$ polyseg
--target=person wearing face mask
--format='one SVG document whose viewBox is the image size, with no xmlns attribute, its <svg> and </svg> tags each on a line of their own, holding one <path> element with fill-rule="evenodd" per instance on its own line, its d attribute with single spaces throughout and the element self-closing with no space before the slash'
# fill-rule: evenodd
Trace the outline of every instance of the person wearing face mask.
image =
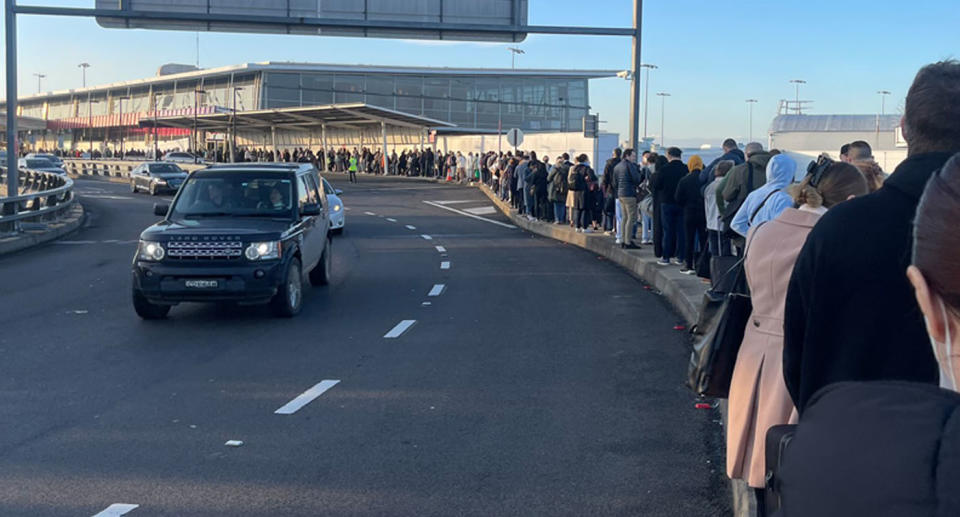
<svg viewBox="0 0 960 517">
<path fill-rule="evenodd" d="M 960 153 L 929 179 L 919 203 L 913 225 L 912 263 L 906 273 L 912 286 L 940 372 L 940 386 L 917 382 L 897 381 L 842 382 L 829 385 L 814 394 L 783 454 L 777 476 L 781 497 L 780 516 L 844 516 L 899 517 L 960 515 L 960 394 L 956 393 L 960 371 L 960 243 L 956 223 L 960 218 Z"/>
<path fill-rule="evenodd" d="M 727 472 L 731 479 L 742 479 L 755 490 L 761 509 L 765 484 L 765 440 L 768 429 L 772 426 L 796 422 L 797 415 L 783 379 L 782 365 L 784 305 L 787 285 L 797 257 L 809 232 L 827 210 L 845 201 L 868 193 L 867 181 L 853 165 L 822 159 L 801 182 L 790 189 L 793 204 L 799 208 L 788 207 L 774 220 L 756 225 L 749 231 L 744 269 L 751 292 L 753 308 L 736 361 L 729 392 L 727 443 Z"/>
</svg>

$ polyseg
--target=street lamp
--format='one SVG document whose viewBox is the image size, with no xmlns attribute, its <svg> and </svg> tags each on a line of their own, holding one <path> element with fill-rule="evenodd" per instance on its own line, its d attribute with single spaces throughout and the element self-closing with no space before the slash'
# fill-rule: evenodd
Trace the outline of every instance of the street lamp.
<svg viewBox="0 0 960 517">
<path fill-rule="evenodd" d="M 525 51 L 519 48 L 515 47 L 508 47 L 508 49 L 512 54 L 512 69 L 515 69 L 515 66 L 516 56 L 519 55 L 525 54 Z"/>
<path fill-rule="evenodd" d="M 655 95 L 661 97 L 661 147 L 665 146 L 664 129 L 664 124 L 665 102 L 665 98 L 671 96 L 671 94 L 664 92 L 659 92 Z"/>
<path fill-rule="evenodd" d="M 645 73 L 646 77 L 645 93 L 644 106 L 644 127 L 643 131 L 644 137 L 644 141 L 646 141 L 648 135 L 647 133 L 648 105 L 650 81 L 650 70 L 659 68 L 657 65 L 649 64 L 641 64 L 640 66 L 646 69 Z"/>
<path fill-rule="evenodd" d="M 46 75 L 41 73 L 34 73 L 32 74 L 38 78 L 38 88 L 37 93 L 40 94 L 42 90 L 41 83 L 42 79 L 46 77 Z"/>
<path fill-rule="evenodd" d="M 85 89 L 86 87 L 86 69 L 92 66 L 88 63 L 84 62 L 79 64 L 78 67 L 81 68 L 82 74 L 82 85 Z"/>
<path fill-rule="evenodd" d="M 233 102 L 231 125 L 231 148 L 230 150 L 231 154 L 230 159 L 231 163 L 236 161 L 237 152 L 236 147 L 236 122 L 237 100 L 238 94 L 243 91 L 243 87 L 234 87 Z"/>
<path fill-rule="evenodd" d="M 198 141 L 198 103 L 199 95 L 208 93 L 204 90 L 198 88 L 194 90 L 195 101 L 194 110 L 193 137 L 191 142 L 192 150 L 195 156 L 197 155 Z"/>
<path fill-rule="evenodd" d="M 880 111 L 881 116 L 885 115 L 885 96 L 889 95 L 892 93 L 890 91 L 884 90 L 880 90 L 876 93 L 881 96 L 881 113 Z"/>
<path fill-rule="evenodd" d="M 124 155 L 124 142 L 125 130 L 123 118 L 123 100 L 130 100 L 130 97 L 126 96 L 119 98 L 119 116 L 120 138 L 120 158 L 123 159 Z"/>
<path fill-rule="evenodd" d="M 791 84 L 795 84 L 796 90 L 796 108 L 797 114 L 802 114 L 802 110 L 800 102 L 799 93 L 799 88 L 801 84 L 806 84 L 806 81 L 801 79 L 794 79 L 789 81 Z"/>
<path fill-rule="evenodd" d="M 753 118 L 753 105 L 759 101 L 755 99 L 748 99 L 744 102 L 748 103 L 749 109 L 749 134 L 747 142 L 752 142 L 753 140 L 752 136 Z"/>
</svg>

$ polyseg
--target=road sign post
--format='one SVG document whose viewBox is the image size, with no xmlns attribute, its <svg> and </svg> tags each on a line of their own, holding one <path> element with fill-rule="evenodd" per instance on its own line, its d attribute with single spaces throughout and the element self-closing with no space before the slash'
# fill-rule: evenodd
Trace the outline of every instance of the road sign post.
<svg viewBox="0 0 960 517">
<path fill-rule="evenodd" d="M 522 144 L 524 139 L 524 134 L 519 128 L 513 128 L 508 131 L 506 135 L 508 143 L 514 148 L 514 152 L 515 156 L 518 146 Z"/>
</svg>

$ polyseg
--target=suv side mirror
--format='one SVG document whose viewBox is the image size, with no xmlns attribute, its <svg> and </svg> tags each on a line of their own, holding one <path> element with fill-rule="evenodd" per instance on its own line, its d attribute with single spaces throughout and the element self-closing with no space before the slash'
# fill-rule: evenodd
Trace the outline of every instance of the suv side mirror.
<svg viewBox="0 0 960 517">
<path fill-rule="evenodd" d="M 321 214 L 321 209 L 320 204 L 316 203 L 306 203 L 301 207 L 300 212 L 300 216 L 317 216 Z"/>
<path fill-rule="evenodd" d="M 169 208 L 169 204 L 163 204 L 157 203 L 159 204 L 154 204 L 153 211 L 154 215 L 159 216 L 164 216 L 164 217 L 168 214 Z"/>
<path fill-rule="evenodd" d="M 338 188 L 336 188 L 335 191 L 334 191 L 337 196 L 339 196 L 343 195 L 343 190 Z"/>
</svg>

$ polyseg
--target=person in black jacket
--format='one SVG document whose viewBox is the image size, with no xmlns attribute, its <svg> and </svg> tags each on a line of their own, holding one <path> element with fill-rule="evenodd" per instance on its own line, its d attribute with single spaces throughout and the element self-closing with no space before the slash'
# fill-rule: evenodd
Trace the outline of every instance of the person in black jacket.
<svg viewBox="0 0 960 517">
<path fill-rule="evenodd" d="M 784 377 L 789 391 L 801 416 L 813 394 L 830 383 L 851 380 L 905 380 L 935 384 L 938 379 L 936 363 L 927 343 L 922 317 L 903 272 L 908 267 L 911 225 L 924 184 L 960 146 L 960 62 L 951 60 L 928 65 L 918 72 L 906 100 L 903 128 L 910 154 L 877 192 L 842 204 L 824 215 L 809 235 L 797 261 L 789 284 L 785 309 Z"/>
<path fill-rule="evenodd" d="M 527 169 L 531 172 L 531 184 L 526 187 L 533 192 L 533 200 L 532 215 L 542 221 L 546 220 L 550 217 L 549 213 L 550 211 L 547 196 L 547 182 L 548 174 L 543 163 L 539 161 L 535 152 L 531 151 Z"/>
<path fill-rule="evenodd" d="M 654 176 L 653 187 L 654 191 L 659 193 L 660 197 L 663 238 L 662 254 L 658 265 L 669 265 L 671 257 L 677 257 L 674 262 L 678 265 L 684 264 L 679 258 L 684 256 L 684 244 L 683 215 L 682 208 L 677 204 L 675 196 L 679 182 L 689 172 L 686 165 L 681 160 L 682 151 L 676 147 L 670 147 L 667 151 L 667 157 L 669 161 L 662 169 L 658 168 Z"/>
<path fill-rule="evenodd" d="M 700 174 L 703 168 L 702 158 L 694 154 L 688 161 L 689 173 L 680 180 L 677 187 L 675 198 L 678 205 L 682 208 L 685 240 L 685 263 L 680 272 L 685 274 L 692 275 L 696 273 L 695 265 L 697 258 L 696 247 L 698 243 L 703 250 L 706 246 L 706 218 L 704 201 L 700 186 Z"/>
<path fill-rule="evenodd" d="M 811 397 L 792 438 L 784 451 L 774 477 L 780 494 L 781 516 L 894 516 L 899 517 L 960 515 L 960 394 L 956 394 L 960 364 L 960 236 L 954 227 L 960 218 L 960 154 L 956 154 L 925 186 L 914 221 L 913 260 L 906 274 L 913 288 L 913 296 L 926 323 L 927 351 L 936 359 L 941 387 L 900 381 L 840 382 L 823 388 Z M 876 326 L 883 314 L 863 323 Z M 880 338 L 883 345 L 898 337 Z"/>
</svg>

